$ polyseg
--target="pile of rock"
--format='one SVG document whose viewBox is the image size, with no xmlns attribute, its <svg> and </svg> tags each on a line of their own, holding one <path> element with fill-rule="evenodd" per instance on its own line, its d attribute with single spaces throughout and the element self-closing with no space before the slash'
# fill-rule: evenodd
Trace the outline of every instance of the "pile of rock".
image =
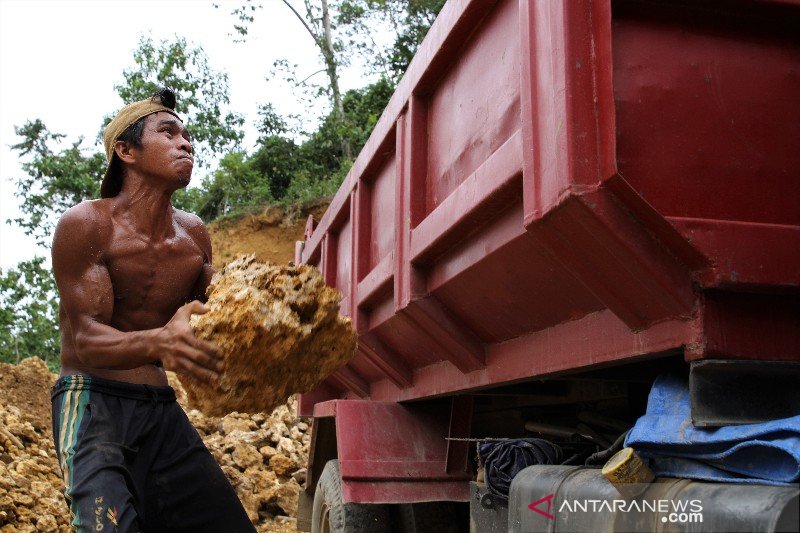
<svg viewBox="0 0 800 533">
<path fill-rule="evenodd" d="M 68 510 L 62 493 L 63 482 L 53 446 L 50 425 L 49 400 L 49 390 L 55 378 L 40 358 L 29 358 L 16 365 L 0 364 L 0 531 L 39 532 L 69 531 L 68 520 Z"/>
<path fill-rule="evenodd" d="M 296 400 L 291 398 L 286 404 L 278 406 L 272 413 L 245 414 L 236 412 L 228 414 L 220 418 L 207 416 L 195 409 L 186 411 L 190 420 L 234 487 L 248 515 L 259 531 L 295 531 L 298 496 L 305 478 L 310 438 L 310 422 L 296 416 Z M 177 393 L 179 402 L 185 406 L 186 394 L 172 374 L 170 381 Z"/>
<path fill-rule="evenodd" d="M 7 524 L 15 524 L 11 530 L 25 532 L 41 531 L 45 532 L 68 531 L 67 517 L 68 511 L 60 490 L 63 485 L 50 438 L 37 432 L 31 424 L 25 420 L 20 410 L 13 406 L 0 404 L 0 526 Z M 1 527 L 0 531 L 5 531 L 6 527 Z"/>
<path fill-rule="evenodd" d="M 55 378 L 39 358 L 29 358 L 16 365 L 0 364 L 0 532 L 69 532 L 68 520 L 69 512 L 63 496 L 64 485 L 53 447 L 50 423 L 49 392 Z M 296 403 L 293 398 L 270 413 L 246 414 L 232 413 L 220 418 L 206 416 L 196 410 L 188 410 L 189 418 L 233 485 L 249 516 L 259 532 L 295 532 L 298 494 L 304 481 L 310 435 L 309 421 L 296 417 Z M 170 380 L 181 404 L 186 410 L 186 393 L 172 374 Z"/>
</svg>

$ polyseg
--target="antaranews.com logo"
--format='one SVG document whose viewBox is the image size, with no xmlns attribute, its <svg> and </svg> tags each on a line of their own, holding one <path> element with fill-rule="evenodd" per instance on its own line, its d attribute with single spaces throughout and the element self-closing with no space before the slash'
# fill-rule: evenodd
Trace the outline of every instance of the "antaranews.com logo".
<svg viewBox="0 0 800 533">
<path fill-rule="evenodd" d="M 582 499 L 564 500 L 556 504 L 554 494 L 550 494 L 528 505 L 528 509 L 551 520 L 555 520 L 554 513 L 650 513 L 660 514 L 662 523 L 703 523 L 703 506 L 701 501 L 697 499 L 688 500 L 652 499 L 633 499 L 629 500 L 617 499 L 610 500 L 600 499 Z"/>
</svg>

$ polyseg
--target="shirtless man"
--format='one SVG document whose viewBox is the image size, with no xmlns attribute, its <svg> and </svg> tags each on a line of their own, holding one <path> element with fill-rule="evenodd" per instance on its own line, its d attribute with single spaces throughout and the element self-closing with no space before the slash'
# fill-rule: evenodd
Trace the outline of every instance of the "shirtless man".
<svg viewBox="0 0 800 533">
<path fill-rule="evenodd" d="M 254 531 L 233 489 L 177 403 L 164 371 L 173 370 L 207 382 L 215 381 L 223 368 L 216 346 L 195 337 L 189 326 L 190 314 L 208 311 L 202 302 L 213 272 L 209 234 L 198 217 L 171 207 L 171 194 L 188 185 L 193 167 L 193 153 L 189 134 L 175 111 L 175 94 L 164 88 L 153 97 L 124 107 L 106 128 L 104 138 L 109 164 L 101 189 L 102 199 L 84 202 L 68 210 L 57 223 L 52 250 L 53 268 L 60 296 L 61 374 L 52 392 L 54 441 L 64 476 L 72 523 L 79 531 L 198 531 L 221 532 Z"/>
</svg>

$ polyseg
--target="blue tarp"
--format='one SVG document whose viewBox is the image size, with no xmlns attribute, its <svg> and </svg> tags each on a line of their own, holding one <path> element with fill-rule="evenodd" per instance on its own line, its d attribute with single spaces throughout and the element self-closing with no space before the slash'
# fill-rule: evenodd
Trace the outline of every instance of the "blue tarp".
<svg viewBox="0 0 800 533">
<path fill-rule="evenodd" d="M 691 423 L 688 379 L 674 375 L 665 375 L 657 378 L 650 393 L 646 414 L 639 419 L 625 441 L 625 445 L 633 448 L 642 456 L 649 459 L 651 467 L 658 476 L 676 477 L 727 482 L 781 485 L 800 481 L 800 415 L 761 423 L 711 428 L 697 428 Z"/>
</svg>

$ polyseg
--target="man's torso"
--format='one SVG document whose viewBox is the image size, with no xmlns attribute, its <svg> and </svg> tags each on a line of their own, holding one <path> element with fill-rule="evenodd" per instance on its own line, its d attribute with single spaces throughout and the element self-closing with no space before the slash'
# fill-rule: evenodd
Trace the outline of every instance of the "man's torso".
<svg viewBox="0 0 800 533">
<path fill-rule="evenodd" d="M 108 271 L 113 291 L 113 312 L 109 325 L 123 332 L 145 330 L 164 326 L 180 306 L 200 296 L 198 286 L 207 257 L 188 229 L 184 213 L 176 210 L 171 224 L 162 239 L 153 239 L 139 233 L 123 220 L 115 219 L 112 210 L 112 200 L 98 200 L 91 203 L 100 224 L 107 224 L 107 230 L 99 232 L 98 242 L 86 243 L 87 247 L 100 247 L 98 258 Z M 134 383 L 165 385 L 167 381 L 163 370 L 155 365 L 145 365 L 129 370 L 116 370 L 89 368 L 81 364 L 76 355 L 69 321 L 62 308 L 60 312 L 62 375 L 75 374 L 90 374 L 101 378 Z M 75 250 L 75 253 L 86 253 L 86 250 Z"/>
</svg>

